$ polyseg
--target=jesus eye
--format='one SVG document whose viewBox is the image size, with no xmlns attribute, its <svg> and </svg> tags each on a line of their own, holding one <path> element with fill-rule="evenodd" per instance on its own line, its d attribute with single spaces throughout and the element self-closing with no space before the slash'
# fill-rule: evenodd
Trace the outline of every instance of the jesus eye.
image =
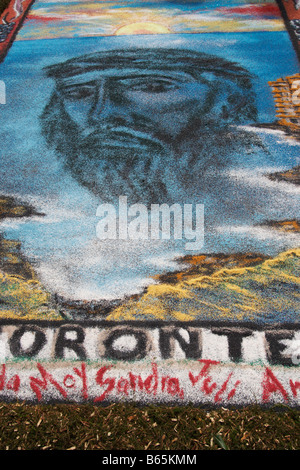
<svg viewBox="0 0 300 470">
<path fill-rule="evenodd" d="M 74 100 L 79 100 L 87 98 L 94 96 L 95 92 L 95 84 L 93 83 L 90 83 L 86 84 L 81 84 L 66 86 L 62 87 L 60 90 L 62 94 L 65 99 Z"/>
<path fill-rule="evenodd" d="M 140 77 L 142 78 L 128 79 L 122 80 L 121 83 L 124 88 L 129 91 L 135 91 L 145 93 L 153 93 L 157 94 L 160 93 L 164 93 L 174 89 L 176 89 L 180 86 L 177 82 L 170 80 L 157 78 L 147 77 Z"/>
<path fill-rule="evenodd" d="M 136 89 L 143 92 L 150 93 L 163 93 L 173 89 L 178 88 L 177 87 L 174 83 L 157 80 L 150 80 L 149 82 L 143 83 L 134 87 L 134 89 Z"/>
</svg>

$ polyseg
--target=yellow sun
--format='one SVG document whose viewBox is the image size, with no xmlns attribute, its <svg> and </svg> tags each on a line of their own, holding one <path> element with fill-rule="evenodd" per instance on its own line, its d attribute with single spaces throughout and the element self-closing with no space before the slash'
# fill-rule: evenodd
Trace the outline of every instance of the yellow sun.
<svg viewBox="0 0 300 470">
<path fill-rule="evenodd" d="M 125 35 L 146 34 L 167 34 L 171 32 L 166 26 L 157 23 L 147 22 L 138 22 L 130 24 L 120 27 L 115 33 L 115 35 Z"/>
</svg>

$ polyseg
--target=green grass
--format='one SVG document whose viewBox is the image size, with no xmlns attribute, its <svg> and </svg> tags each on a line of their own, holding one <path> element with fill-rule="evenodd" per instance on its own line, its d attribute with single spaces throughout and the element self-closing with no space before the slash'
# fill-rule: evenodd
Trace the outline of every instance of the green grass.
<svg viewBox="0 0 300 470">
<path fill-rule="evenodd" d="M 143 408 L 130 405 L 117 404 L 106 407 L 99 407 L 91 405 L 29 405 L 21 404 L 0 404 L 0 450 L 150 450 L 254 450 L 298 450 L 300 437 L 300 415 L 298 411 L 282 407 L 279 413 L 277 409 L 263 410 L 259 407 L 231 410 L 223 408 L 216 410 L 207 410 L 191 407 L 161 407 L 152 405 Z"/>
</svg>

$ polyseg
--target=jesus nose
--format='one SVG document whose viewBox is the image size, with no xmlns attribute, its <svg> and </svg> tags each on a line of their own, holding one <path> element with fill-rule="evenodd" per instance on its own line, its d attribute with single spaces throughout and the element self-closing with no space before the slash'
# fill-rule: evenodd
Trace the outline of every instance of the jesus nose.
<svg viewBox="0 0 300 470">
<path fill-rule="evenodd" d="M 121 99 L 121 95 L 118 91 L 114 85 L 107 80 L 103 80 L 98 85 L 96 93 L 94 102 L 90 111 L 90 121 L 94 124 L 101 122 L 102 123 L 106 121 L 120 121 L 120 125 L 128 116 L 128 110 L 126 106 Z"/>
</svg>

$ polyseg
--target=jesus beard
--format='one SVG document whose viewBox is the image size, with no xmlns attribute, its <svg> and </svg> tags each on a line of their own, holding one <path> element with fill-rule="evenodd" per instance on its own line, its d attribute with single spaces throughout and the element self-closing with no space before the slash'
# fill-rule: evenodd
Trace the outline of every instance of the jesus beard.
<svg viewBox="0 0 300 470">
<path fill-rule="evenodd" d="M 127 196 L 129 204 L 142 203 L 146 205 L 166 203 L 170 204 L 182 201 L 186 203 L 194 201 L 196 196 L 209 191 L 212 175 L 216 176 L 237 159 L 244 159 L 247 154 L 263 150 L 258 138 L 254 133 L 233 127 L 215 133 L 213 129 L 200 130 L 195 134 L 186 136 L 171 145 L 167 143 L 138 132 L 128 132 L 119 129 L 114 132 L 93 132 L 88 137 L 79 139 L 78 144 L 65 146 L 62 155 L 65 167 L 79 183 L 86 187 L 102 201 L 115 204 L 120 195 Z"/>
</svg>

